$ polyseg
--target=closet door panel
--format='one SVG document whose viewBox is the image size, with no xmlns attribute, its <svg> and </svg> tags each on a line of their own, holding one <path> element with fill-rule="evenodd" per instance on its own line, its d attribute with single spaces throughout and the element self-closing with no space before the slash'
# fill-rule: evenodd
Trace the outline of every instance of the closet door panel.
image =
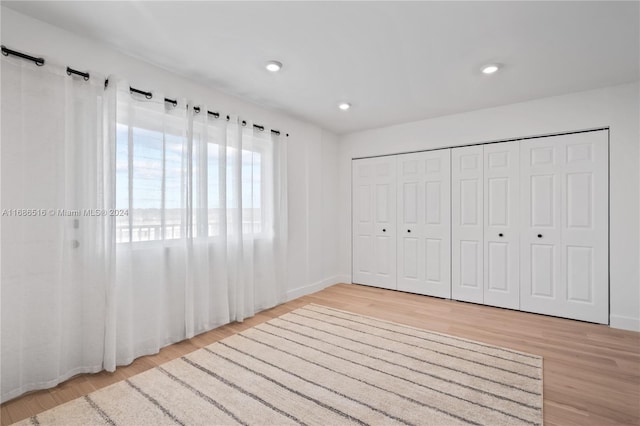
<svg viewBox="0 0 640 426">
<path fill-rule="evenodd" d="M 528 140 L 521 142 L 521 167 L 523 219 L 522 245 L 521 308 L 528 311 L 563 316 L 563 295 L 566 291 L 566 286 L 562 279 L 562 238 L 561 215 L 562 195 L 561 180 L 564 164 L 562 139 L 555 137 Z"/>
<path fill-rule="evenodd" d="M 418 225 L 419 212 L 425 209 L 419 194 L 423 191 L 422 177 L 424 173 L 424 166 L 421 161 L 420 154 L 397 155 L 398 173 L 398 203 L 397 207 L 398 229 L 397 243 L 398 267 L 397 285 L 399 290 L 417 292 L 416 289 L 420 289 L 420 284 L 423 278 L 420 269 L 421 260 L 424 251 L 419 236 L 421 230 Z"/>
<path fill-rule="evenodd" d="M 424 182 L 424 192 L 423 196 L 425 209 L 421 218 L 424 225 L 424 231 L 422 238 L 425 250 L 424 255 L 424 271 L 425 287 L 429 295 L 447 298 L 451 298 L 451 216 L 450 159 L 451 149 L 426 152 L 424 156 L 425 173 Z"/>
<path fill-rule="evenodd" d="M 449 150 L 438 150 L 421 153 L 407 154 L 398 156 L 398 248 L 398 289 L 411 292 L 441 297 L 450 297 L 450 157 Z"/>
<path fill-rule="evenodd" d="M 562 255 L 563 269 L 562 274 L 567 286 L 566 295 L 568 310 L 573 318 L 609 324 L 608 249 L 608 131 L 602 131 L 567 135 L 564 139 L 565 166 L 562 178 L 563 203 L 562 208 L 563 246 Z"/>
<path fill-rule="evenodd" d="M 452 243 L 452 298 L 459 300 L 479 303 L 483 303 L 484 238 L 483 202 L 484 196 L 483 145 L 451 149 L 451 167 Z"/>
<path fill-rule="evenodd" d="M 523 255 L 521 278 L 521 304 L 523 310 L 601 323 L 608 323 L 608 135 L 606 131 L 596 131 L 521 141 L 521 178 L 529 184 L 523 187 L 521 204 L 525 213 L 521 248 Z"/>
<path fill-rule="evenodd" d="M 528 311 L 560 315 L 562 308 L 562 295 L 565 290 L 561 277 L 562 252 L 561 205 L 561 185 L 560 178 L 563 167 L 563 153 L 562 140 L 555 138 L 540 138 L 521 142 L 521 203 L 523 215 L 523 224 L 521 236 L 521 308 Z"/>
<path fill-rule="evenodd" d="M 373 246 L 374 230 L 373 215 L 373 185 L 368 180 L 371 173 L 371 166 L 366 164 L 353 163 L 353 178 L 354 182 L 353 189 L 353 277 L 355 283 L 366 279 L 365 277 L 373 275 Z"/>
<path fill-rule="evenodd" d="M 520 200 L 519 195 L 519 142 L 507 142 L 484 145 L 484 210 L 485 220 L 484 243 L 484 304 L 515 309 L 519 309 L 519 215 Z"/>
<path fill-rule="evenodd" d="M 396 289 L 396 160 L 393 156 L 368 159 L 352 160 L 352 199 L 353 239 L 352 244 L 353 256 L 352 275 L 353 282 L 363 284 L 392 289 Z"/>
</svg>

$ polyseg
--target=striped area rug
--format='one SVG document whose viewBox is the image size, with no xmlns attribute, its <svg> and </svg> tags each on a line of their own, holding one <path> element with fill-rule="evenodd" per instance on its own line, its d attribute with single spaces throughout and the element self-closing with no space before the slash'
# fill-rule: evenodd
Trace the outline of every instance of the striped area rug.
<svg viewBox="0 0 640 426">
<path fill-rule="evenodd" d="M 318 305 L 306 306 L 235 335 L 185 356 L 20 422 L 21 425 L 210 425 L 218 424 L 271 425 L 301 424 L 305 425 L 382 424 L 422 425 L 475 424 L 497 425 L 542 424 L 542 361 L 541 357 L 359 315 Z"/>
</svg>

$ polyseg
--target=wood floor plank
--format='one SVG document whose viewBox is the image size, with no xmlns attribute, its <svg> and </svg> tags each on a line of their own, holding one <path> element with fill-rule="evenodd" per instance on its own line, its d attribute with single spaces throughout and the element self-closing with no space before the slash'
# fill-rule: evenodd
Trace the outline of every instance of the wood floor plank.
<svg viewBox="0 0 640 426">
<path fill-rule="evenodd" d="M 547 425 L 599 425 L 627 424 L 640 425 L 640 333 L 612 329 L 606 326 L 538 315 L 351 284 L 338 284 L 313 294 L 302 297 L 257 314 L 244 322 L 229 324 L 164 348 L 157 354 L 139 358 L 129 365 L 120 367 L 113 373 L 104 372 L 77 376 L 51 389 L 34 392 L 0 405 L 1 425 L 7 425 L 129 377 L 310 303 L 314 303 L 373 317 L 544 356 L 544 420 Z"/>
</svg>

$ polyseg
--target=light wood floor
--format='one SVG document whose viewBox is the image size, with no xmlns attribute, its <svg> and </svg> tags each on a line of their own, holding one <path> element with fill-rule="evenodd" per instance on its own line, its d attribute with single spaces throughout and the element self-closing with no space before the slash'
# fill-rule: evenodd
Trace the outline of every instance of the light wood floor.
<svg viewBox="0 0 640 426">
<path fill-rule="evenodd" d="M 233 323 L 165 348 L 155 355 L 142 357 L 127 366 L 118 368 L 116 372 L 78 376 L 52 389 L 34 392 L 1 405 L 1 424 L 6 425 L 33 415 L 161 364 L 248 328 L 310 303 L 320 304 L 362 314 L 540 355 L 544 357 L 544 420 L 546 425 L 581 425 L 640 424 L 640 333 L 611 329 L 605 326 L 537 315 L 356 285 L 338 284 L 312 295 L 302 297 L 258 314 L 242 323 Z"/>
</svg>

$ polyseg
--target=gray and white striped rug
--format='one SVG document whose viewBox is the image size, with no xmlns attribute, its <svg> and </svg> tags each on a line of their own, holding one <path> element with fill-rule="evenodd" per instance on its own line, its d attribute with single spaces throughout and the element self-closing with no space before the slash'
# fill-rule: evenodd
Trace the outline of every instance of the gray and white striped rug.
<svg viewBox="0 0 640 426">
<path fill-rule="evenodd" d="M 308 305 L 158 367 L 25 420 L 18 424 L 63 425 L 211 425 L 215 424 L 272 425 L 298 424 L 313 425 L 372 424 L 437 425 L 470 423 L 491 425 L 542 424 L 542 361 L 541 357 L 406 326 L 317 305 Z"/>
</svg>

